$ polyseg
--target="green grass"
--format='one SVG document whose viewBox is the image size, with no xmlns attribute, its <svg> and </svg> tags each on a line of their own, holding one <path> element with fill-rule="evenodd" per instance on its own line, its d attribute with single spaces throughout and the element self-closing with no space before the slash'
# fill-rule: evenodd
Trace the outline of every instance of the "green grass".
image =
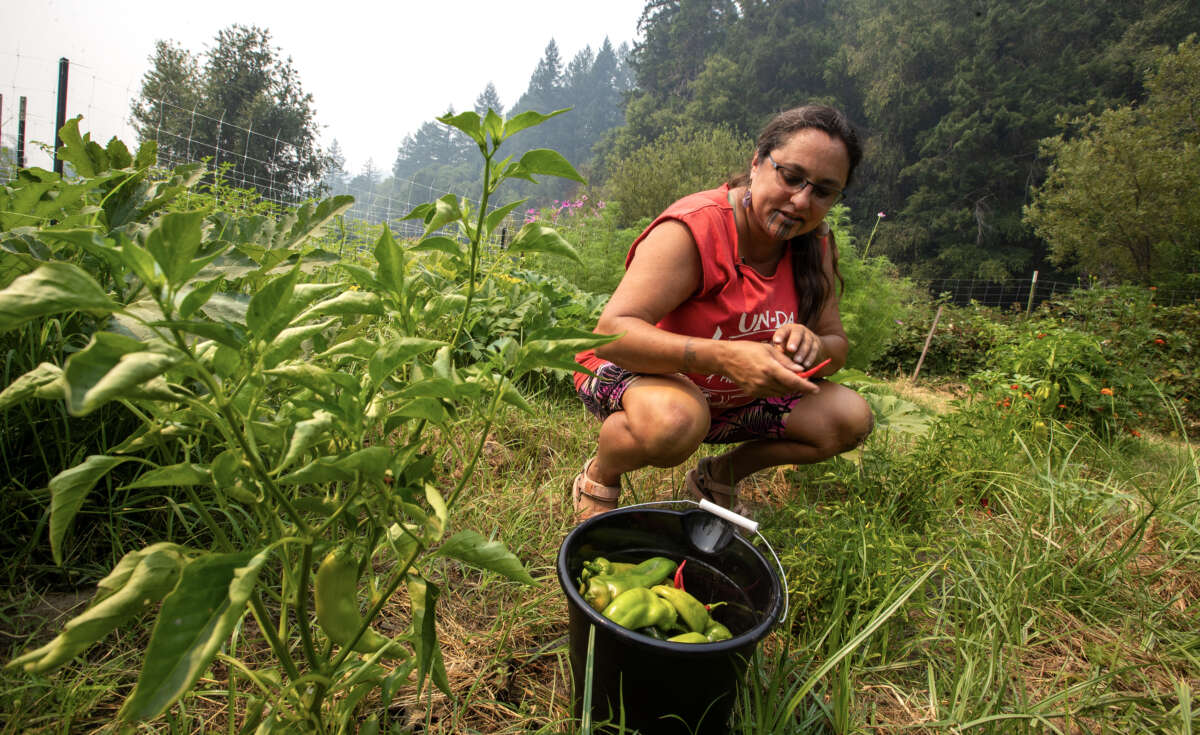
<svg viewBox="0 0 1200 735">
<path fill-rule="evenodd" d="M 1199 712 L 1194 695 L 1200 681 L 1200 489 L 1193 448 L 1161 438 L 1102 440 L 1088 433 L 1003 413 L 982 403 L 942 404 L 943 412 L 920 437 L 878 431 L 855 460 L 764 472 L 744 490 L 789 573 L 790 618 L 761 644 L 737 713 L 744 733 L 1191 733 Z M 447 562 L 441 569 L 439 629 L 455 701 L 428 691 L 417 701 L 404 689 L 389 703 L 367 700 L 360 712 L 392 720 L 391 732 L 578 733 L 570 719 L 565 602 L 553 572 L 558 546 L 571 527 L 564 488 L 593 449 L 596 424 L 573 399 L 558 392 L 537 397 L 538 416 L 511 414 L 497 426 L 455 524 L 499 538 L 525 562 L 539 584 L 531 589 Z M 107 721 L 138 668 L 133 642 L 117 637 L 50 678 L 3 670 L 3 721 L 20 723 L 20 732 L 116 732 Z M 169 719 L 143 732 L 229 732 L 225 672 L 219 666 Z M 3 619 L 9 656 L 53 628 L 22 615 L 38 603 L 34 590 L 7 589 Z M 643 470 L 627 478 L 632 501 L 680 497 L 684 468 Z M 389 606 L 379 628 L 402 630 L 407 611 Z M 453 474 L 456 454 L 448 448 L 442 460 Z"/>
</svg>

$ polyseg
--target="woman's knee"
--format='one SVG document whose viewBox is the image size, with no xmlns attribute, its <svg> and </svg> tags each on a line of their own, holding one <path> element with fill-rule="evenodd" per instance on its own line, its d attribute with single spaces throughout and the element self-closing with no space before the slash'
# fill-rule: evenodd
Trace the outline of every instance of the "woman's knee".
<svg viewBox="0 0 1200 735">
<path fill-rule="evenodd" d="M 874 428 L 874 415 L 868 403 L 858 394 L 852 391 L 847 391 L 847 395 L 840 397 L 837 411 L 834 417 L 836 428 L 834 435 L 836 441 L 835 454 L 849 451 L 863 444 Z"/>
<path fill-rule="evenodd" d="M 707 412 L 702 413 L 677 405 L 666 405 L 650 419 L 631 424 L 629 429 L 656 466 L 673 466 L 685 461 L 698 447 L 709 429 L 709 418 Z"/>
<path fill-rule="evenodd" d="M 640 391 L 632 401 L 626 401 L 625 405 L 629 430 L 634 439 L 655 465 L 673 466 L 687 459 L 695 450 L 708 432 L 710 420 L 707 405 L 701 398 L 685 391 L 664 390 L 660 391 Z"/>
</svg>

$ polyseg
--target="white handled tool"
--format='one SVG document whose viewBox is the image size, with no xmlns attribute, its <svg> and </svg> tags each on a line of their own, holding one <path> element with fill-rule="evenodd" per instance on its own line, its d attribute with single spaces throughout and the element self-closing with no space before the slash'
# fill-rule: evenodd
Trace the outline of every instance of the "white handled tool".
<svg viewBox="0 0 1200 735">
<path fill-rule="evenodd" d="M 750 519 L 733 511 L 720 506 L 706 499 L 699 500 L 699 507 L 711 513 L 752 533 L 757 533 L 759 526 L 757 522 Z"/>
</svg>

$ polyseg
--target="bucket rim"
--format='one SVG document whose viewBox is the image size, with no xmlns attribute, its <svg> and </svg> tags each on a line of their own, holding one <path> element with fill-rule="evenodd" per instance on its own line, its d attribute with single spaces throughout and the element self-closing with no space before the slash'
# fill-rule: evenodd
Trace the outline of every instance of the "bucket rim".
<svg viewBox="0 0 1200 735">
<path fill-rule="evenodd" d="M 729 543 L 741 543 L 768 572 L 776 593 L 774 601 L 764 619 L 748 630 L 727 640 L 702 644 L 662 641 L 621 626 L 605 617 L 586 602 L 576 587 L 567 567 L 566 550 L 577 536 L 583 536 L 593 525 L 610 522 L 623 515 L 645 513 L 681 516 L 693 510 L 675 510 L 634 505 L 615 509 L 588 519 L 575 526 L 564 538 L 557 553 L 556 570 L 558 580 L 569 601 L 583 613 L 590 623 L 614 634 L 627 636 L 631 642 L 653 650 L 689 655 L 698 658 L 735 652 L 763 640 L 774 626 L 780 622 L 779 615 L 786 590 L 777 572 L 758 548 L 736 533 Z"/>
</svg>

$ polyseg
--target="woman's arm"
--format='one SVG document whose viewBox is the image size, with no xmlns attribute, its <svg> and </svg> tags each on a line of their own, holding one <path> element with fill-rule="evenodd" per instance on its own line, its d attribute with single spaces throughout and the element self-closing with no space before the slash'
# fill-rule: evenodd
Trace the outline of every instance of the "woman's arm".
<svg viewBox="0 0 1200 735">
<path fill-rule="evenodd" d="M 701 267 L 700 256 L 690 230 L 680 222 L 668 219 L 652 229 L 638 246 L 624 276 L 600 316 L 596 331 L 607 334 L 625 333 L 623 337 L 596 350 L 598 356 L 635 372 L 658 374 L 690 369 L 686 352 L 688 337 L 661 330 L 655 326 L 661 319 L 697 292 L 701 283 Z"/>
</svg>

